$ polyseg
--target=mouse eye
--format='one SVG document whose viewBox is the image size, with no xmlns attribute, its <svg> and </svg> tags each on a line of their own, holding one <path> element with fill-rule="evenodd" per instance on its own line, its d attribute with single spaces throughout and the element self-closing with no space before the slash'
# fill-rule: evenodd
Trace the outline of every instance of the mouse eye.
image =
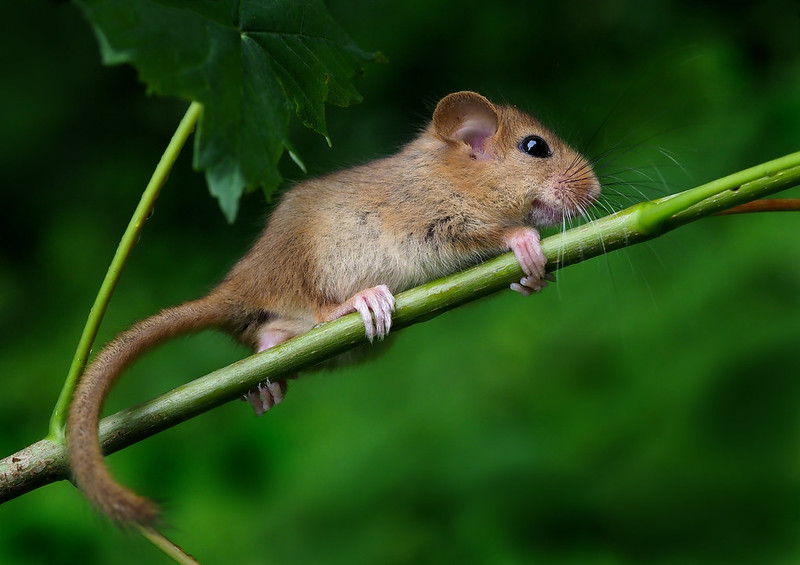
<svg viewBox="0 0 800 565">
<path fill-rule="evenodd" d="M 532 135 L 524 138 L 519 145 L 520 150 L 534 157 L 543 158 L 551 156 L 552 152 L 546 142 L 540 136 Z"/>
</svg>

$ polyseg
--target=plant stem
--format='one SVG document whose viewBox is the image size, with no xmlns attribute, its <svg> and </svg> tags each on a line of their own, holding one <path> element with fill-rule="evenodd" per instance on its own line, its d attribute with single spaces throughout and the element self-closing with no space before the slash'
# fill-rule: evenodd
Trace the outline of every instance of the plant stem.
<svg viewBox="0 0 800 565">
<path fill-rule="evenodd" d="M 194 101 L 186 112 L 158 164 L 122 237 L 90 312 L 84 328 L 67 377 L 51 417 L 47 439 L 63 444 L 65 440 L 66 415 L 76 385 L 84 369 L 102 319 L 105 313 L 112 294 L 120 278 L 122 270 L 133 248 L 138 240 L 144 225 L 152 210 L 156 200 L 181 150 L 192 131 L 202 111 L 202 106 Z"/>
<path fill-rule="evenodd" d="M 800 211 L 800 199 L 794 198 L 788 199 L 766 199 L 753 201 L 728 209 L 718 212 L 717 215 L 724 215 L 750 213 L 759 212 Z"/>
<path fill-rule="evenodd" d="M 105 418 L 100 422 L 100 438 L 106 453 L 113 452 L 236 398 L 265 379 L 275 379 L 313 365 L 366 342 L 363 323 L 358 315 L 352 314 L 319 326 L 307 333 L 183 385 L 159 397 Z M 548 267 L 550 271 L 646 240 L 708 215 L 800 184 L 800 152 L 765 164 L 764 176 L 744 181 L 739 173 L 677 195 L 634 205 L 628 209 L 542 240 L 542 248 L 549 261 Z M 522 276 L 522 271 L 512 253 L 507 253 L 470 269 L 398 294 L 393 331 L 434 317 L 448 310 L 504 288 Z M 67 456 L 65 446 L 49 438 L 36 443 L 0 461 L 0 503 L 36 488 L 67 476 Z M 682 209 L 661 204 L 679 199 L 689 206 Z M 658 226 L 658 233 L 652 231 L 652 226 Z M 773 166 L 778 161 L 784 169 Z"/>
<path fill-rule="evenodd" d="M 755 166 L 689 190 L 673 195 L 665 197 L 651 203 L 646 203 L 641 221 L 641 231 L 647 233 L 659 233 L 662 228 L 662 222 L 666 222 L 670 217 L 683 211 L 705 200 L 710 199 L 725 191 L 730 191 L 734 192 L 744 185 L 760 179 L 768 179 L 798 164 L 800 157 L 800 151 Z"/>
<path fill-rule="evenodd" d="M 182 565 L 199 565 L 196 560 L 173 542 L 157 531 L 151 528 L 143 526 L 137 526 L 139 533 L 151 543 L 174 561 Z"/>
</svg>

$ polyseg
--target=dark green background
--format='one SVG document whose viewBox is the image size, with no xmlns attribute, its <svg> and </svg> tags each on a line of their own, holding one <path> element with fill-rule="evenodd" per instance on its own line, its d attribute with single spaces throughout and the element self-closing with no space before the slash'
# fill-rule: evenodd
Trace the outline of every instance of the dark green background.
<svg viewBox="0 0 800 565">
<path fill-rule="evenodd" d="M 590 563 L 791 563 L 800 560 L 800 219 L 792 213 L 707 219 L 641 246 L 568 268 L 550 290 L 528 300 L 508 291 L 402 332 L 394 348 L 374 362 L 293 382 L 286 404 L 258 420 L 243 403 L 232 403 L 109 458 L 114 473 L 126 484 L 165 503 L 169 534 L 204 563 Z M 606 183 L 621 176 L 634 184 L 610 204 L 677 191 L 800 149 L 800 2 L 788 0 L 711 4 L 683 1 L 475 2 L 329 2 L 331 13 L 364 49 L 381 49 L 391 63 L 372 67 L 357 84 L 366 101 L 357 107 L 328 111 L 332 149 L 317 135 L 298 129 L 295 143 L 313 175 L 392 152 L 422 127 L 439 96 L 470 88 L 530 110 L 593 158 L 612 151 L 597 168 Z M 92 31 L 71 4 L 36 1 L 19 3 L 0 23 L 0 171 L 3 178 L 0 268 L 0 452 L 5 456 L 42 437 L 90 304 L 127 220 L 186 103 L 147 97 L 131 68 L 102 68 Z M 247 197 L 238 223 L 227 226 L 186 152 L 180 159 L 125 273 L 102 328 L 99 342 L 161 307 L 200 295 L 218 280 L 255 237 L 268 208 L 259 193 Z M 120 532 L 92 512 L 76 490 L 64 482 L 39 489 L 0 507 L 0 560 L 4 563 L 161 563 L 167 560 L 135 534 Z M 222 336 L 210 334 L 180 340 L 150 356 L 128 373 L 108 403 L 113 410 L 136 403 L 246 355 Z M 287 158 L 283 173 L 293 181 L 304 178 Z"/>
</svg>

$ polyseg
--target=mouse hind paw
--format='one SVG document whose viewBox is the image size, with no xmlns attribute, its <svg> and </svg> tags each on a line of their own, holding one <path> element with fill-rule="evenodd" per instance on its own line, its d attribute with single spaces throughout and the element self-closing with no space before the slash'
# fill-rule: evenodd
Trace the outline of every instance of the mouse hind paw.
<svg viewBox="0 0 800 565">
<path fill-rule="evenodd" d="M 256 388 L 250 390 L 242 399 L 248 401 L 257 416 L 261 416 L 275 405 L 283 401 L 287 388 L 287 383 L 285 379 L 275 381 L 265 381 L 258 384 Z"/>
</svg>

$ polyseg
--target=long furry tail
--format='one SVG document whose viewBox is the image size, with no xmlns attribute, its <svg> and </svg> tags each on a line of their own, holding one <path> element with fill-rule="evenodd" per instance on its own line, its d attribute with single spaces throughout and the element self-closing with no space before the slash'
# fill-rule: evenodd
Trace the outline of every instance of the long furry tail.
<svg viewBox="0 0 800 565">
<path fill-rule="evenodd" d="M 75 391 L 68 418 L 67 441 L 70 463 L 74 481 L 90 501 L 94 507 L 118 523 L 152 524 L 159 514 L 156 505 L 117 483 L 110 474 L 104 462 L 99 439 L 99 419 L 105 398 L 123 370 L 144 352 L 170 338 L 189 332 L 212 327 L 223 327 L 228 320 L 218 300 L 207 297 L 163 310 L 157 314 L 139 322 L 118 336 L 102 349 L 83 375 Z"/>
</svg>

